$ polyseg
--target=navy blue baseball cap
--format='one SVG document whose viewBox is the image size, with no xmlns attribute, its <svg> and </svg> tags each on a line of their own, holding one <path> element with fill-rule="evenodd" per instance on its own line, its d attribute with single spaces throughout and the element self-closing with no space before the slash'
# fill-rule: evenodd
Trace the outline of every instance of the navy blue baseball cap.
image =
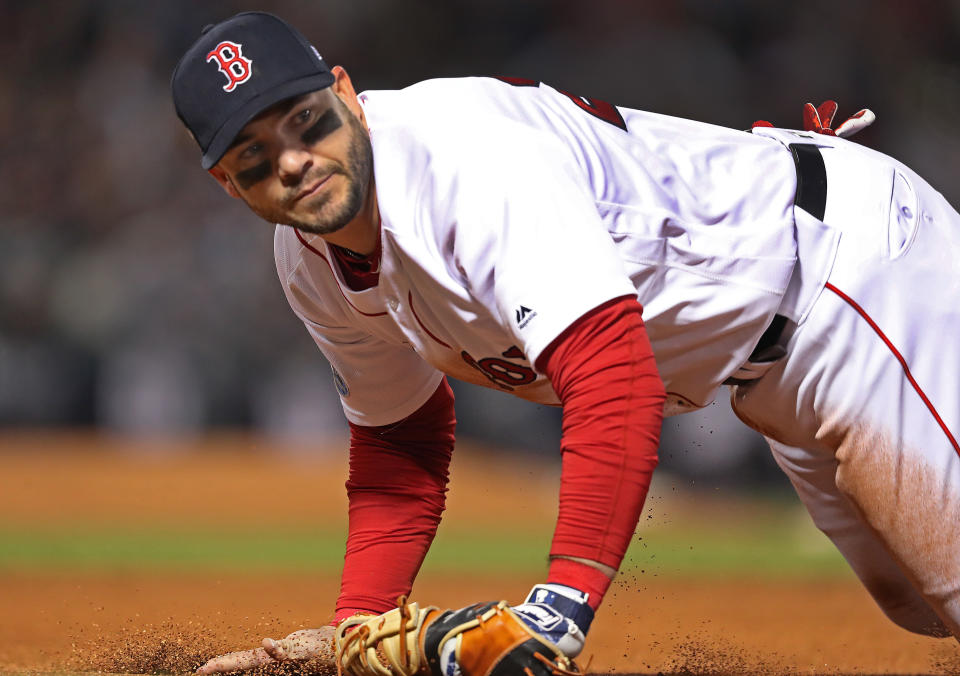
<svg viewBox="0 0 960 676">
<path fill-rule="evenodd" d="M 294 28 L 276 16 L 261 12 L 245 12 L 204 28 L 201 35 L 179 61 L 173 73 L 171 83 L 174 105 L 178 116 L 195 138 L 202 152 L 201 166 L 207 170 L 219 161 L 245 125 L 260 112 L 281 101 L 330 86 L 336 79 L 315 48 Z"/>
</svg>

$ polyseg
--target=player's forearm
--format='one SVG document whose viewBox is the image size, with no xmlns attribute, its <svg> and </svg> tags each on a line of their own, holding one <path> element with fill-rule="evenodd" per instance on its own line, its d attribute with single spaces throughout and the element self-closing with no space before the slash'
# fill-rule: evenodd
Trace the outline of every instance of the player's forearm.
<svg viewBox="0 0 960 676">
<path fill-rule="evenodd" d="M 635 299 L 622 299 L 581 318 L 548 353 L 543 365 L 564 405 L 562 476 L 559 515 L 551 549 L 551 580 L 592 592 L 591 605 L 598 602 L 610 581 L 606 571 L 618 569 L 639 520 L 656 461 L 665 394 L 640 315 L 641 308 Z M 598 562 L 601 566 L 587 566 L 576 559 Z"/>
<path fill-rule="evenodd" d="M 359 500 L 360 504 L 350 512 L 351 531 L 347 544 L 341 592 L 337 605 L 337 619 L 362 611 L 385 612 L 395 606 L 398 596 L 409 594 L 414 579 L 433 540 L 443 507 L 442 501 L 417 501 L 400 496 L 391 496 L 372 504 L 370 500 Z M 394 520 L 402 514 L 404 522 L 402 526 L 383 529 L 381 525 L 385 520 Z M 366 528 L 353 525 L 359 523 L 373 523 L 378 525 Z"/>
<path fill-rule="evenodd" d="M 358 610 L 384 612 L 395 606 L 397 596 L 408 593 L 434 536 L 444 508 L 449 463 L 454 443 L 453 393 L 444 379 L 434 396 L 420 409 L 401 423 L 381 428 L 351 426 L 350 476 L 346 484 L 349 501 L 349 530 L 340 595 L 337 604 L 337 618 L 345 617 Z"/>
</svg>

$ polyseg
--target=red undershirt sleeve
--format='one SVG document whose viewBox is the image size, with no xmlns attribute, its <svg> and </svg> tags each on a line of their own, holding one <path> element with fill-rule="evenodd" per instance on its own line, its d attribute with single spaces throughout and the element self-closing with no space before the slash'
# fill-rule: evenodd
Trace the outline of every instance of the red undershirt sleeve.
<svg viewBox="0 0 960 676">
<path fill-rule="evenodd" d="M 368 427 L 351 424 L 349 477 L 346 483 L 349 505 L 349 527 L 340 594 L 337 602 L 335 623 L 359 611 L 379 614 L 395 608 L 398 596 L 408 594 L 434 536 L 444 508 L 448 479 L 448 468 L 454 444 L 455 414 L 453 392 L 445 378 L 432 396 L 417 412 L 398 423 L 382 427 Z"/>
<path fill-rule="evenodd" d="M 618 569 L 640 518 L 653 471 L 656 466 L 665 395 L 664 387 L 657 371 L 653 353 L 641 316 L 642 308 L 633 296 L 609 301 L 580 318 L 549 346 L 537 360 L 537 369 L 548 376 L 563 405 L 562 469 L 558 519 L 550 552 L 551 560 L 548 581 L 568 585 L 590 593 L 589 604 L 596 610 L 611 580 L 599 569 L 561 557 L 577 557 Z"/>
<path fill-rule="evenodd" d="M 655 464 L 665 394 L 641 318 L 642 307 L 632 298 L 621 298 L 598 307 L 570 326 L 538 359 L 537 368 L 549 377 L 564 407 L 560 508 L 552 545 L 548 580 L 590 592 L 590 605 L 597 608 L 610 582 L 606 575 L 595 568 L 560 557 L 576 557 L 618 568 L 637 525 Z M 444 505 L 455 423 L 452 393 L 445 379 L 426 405 L 399 424 L 378 428 L 351 425 L 350 477 L 347 483 L 350 524 L 340 596 L 337 605 L 336 621 L 359 611 L 381 613 L 394 608 L 397 596 L 408 593 L 438 526 Z"/>
</svg>

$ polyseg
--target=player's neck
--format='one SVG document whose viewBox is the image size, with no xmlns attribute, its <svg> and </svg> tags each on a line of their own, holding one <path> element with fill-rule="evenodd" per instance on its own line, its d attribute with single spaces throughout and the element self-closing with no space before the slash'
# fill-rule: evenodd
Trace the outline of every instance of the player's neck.
<svg viewBox="0 0 960 676">
<path fill-rule="evenodd" d="M 365 256 L 372 254 L 376 249 L 380 238 L 379 213 L 375 187 L 371 179 L 370 188 L 365 202 L 353 220 L 336 232 L 321 236 L 323 239 L 330 243 Z"/>
</svg>

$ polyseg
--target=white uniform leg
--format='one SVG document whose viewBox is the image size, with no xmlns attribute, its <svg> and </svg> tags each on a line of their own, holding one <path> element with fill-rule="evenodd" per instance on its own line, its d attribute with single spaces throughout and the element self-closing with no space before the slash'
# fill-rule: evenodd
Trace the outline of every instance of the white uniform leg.
<svg viewBox="0 0 960 676">
<path fill-rule="evenodd" d="M 960 387 L 960 278 L 955 271 L 960 255 L 960 215 L 924 181 L 895 160 L 846 142 L 829 139 L 823 151 L 829 181 L 825 222 L 842 230 L 839 252 L 829 282 L 801 325 L 788 328 L 787 356 L 759 380 L 733 388 L 733 408 L 746 423 L 778 443 L 775 452 L 819 526 L 825 529 L 891 619 L 914 631 L 937 633 L 916 598 L 921 597 L 953 635 L 960 638 Z M 904 578 L 915 589 L 913 596 L 903 589 Z"/>
<path fill-rule="evenodd" d="M 835 458 L 787 446 L 768 438 L 773 456 L 790 480 L 817 527 L 829 537 L 884 612 L 893 622 L 910 631 L 927 635 L 948 636 L 950 632 L 930 606 L 916 590 L 884 546 L 881 539 L 864 523 L 853 504 L 838 490 L 835 480 L 838 464 Z"/>
</svg>

